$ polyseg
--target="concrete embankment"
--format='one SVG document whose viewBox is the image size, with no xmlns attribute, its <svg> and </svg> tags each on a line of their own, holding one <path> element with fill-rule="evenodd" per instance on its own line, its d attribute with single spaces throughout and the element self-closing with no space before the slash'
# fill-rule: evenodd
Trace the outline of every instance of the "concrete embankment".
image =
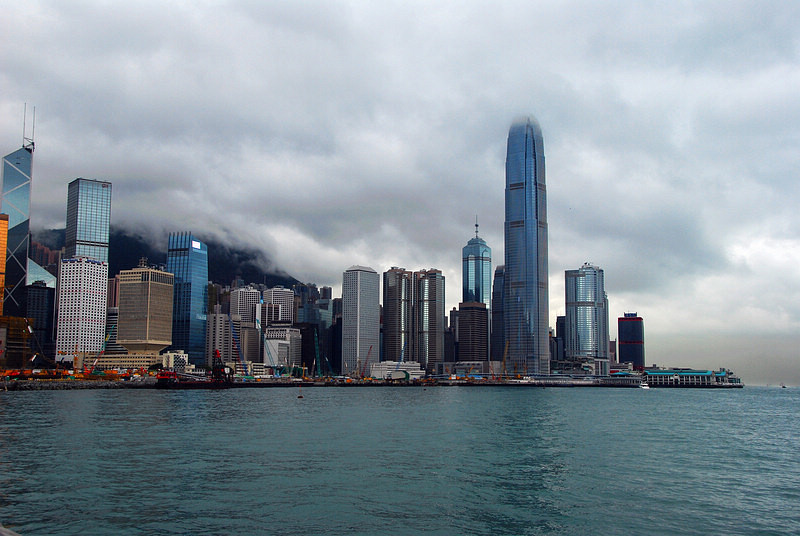
<svg viewBox="0 0 800 536">
<path fill-rule="evenodd" d="M 0 381 L 0 390 L 13 391 L 59 390 L 90 389 L 110 389 L 155 388 L 155 378 L 149 378 L 141 381 L 119 381 L 97 380 L 22 380 Z"/>
</svg>

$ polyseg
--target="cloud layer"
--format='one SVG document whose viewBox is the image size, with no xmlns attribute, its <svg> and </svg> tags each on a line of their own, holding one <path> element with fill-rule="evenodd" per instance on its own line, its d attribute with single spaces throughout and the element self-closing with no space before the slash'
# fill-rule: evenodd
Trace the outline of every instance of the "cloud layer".
<svg viewBox="0 0 800 536">
<path fill-rule="evenodd" d="M 80 175 L 114 182 L 113 223 L 158 236 L 177 229 L 257 246 L 278 266 L 300 279 L 340 287 L 342 270 L 355 263 L 377 269 L 438 267 L 446 273 L 449 308 L 460 298 L 460 249 L 470 237 L 476 214 L 498 265 L 503 259 L 504 162 L 507 128 L 518 115 L 535 114 L 544 131 L 548 190 L 551 316 L 564 313 L 563 272 L 590 261 L 604 268 L 612 320 L 628 309 L 646 317 L 648 362 L 701 367 L 728 363 L 750 381 L 800 381 L 800 303 L 798 187 L 800 94 L 800 5 L 739 2 L 652 6 L 633 2 L 573 2 L 555 5 L 508 2 L 493 7 L 484 3 L 238 2 L 158 3 L 39 2 L 6 5 L 0 29 L 0 142 L 8 153 L 21 142 L 22 102 L 37 105 L 33 226 L 63 227 L 67 181 Z M 772 352 L 764 349 L 771 337 L 784 341 Z"/>
</svg>

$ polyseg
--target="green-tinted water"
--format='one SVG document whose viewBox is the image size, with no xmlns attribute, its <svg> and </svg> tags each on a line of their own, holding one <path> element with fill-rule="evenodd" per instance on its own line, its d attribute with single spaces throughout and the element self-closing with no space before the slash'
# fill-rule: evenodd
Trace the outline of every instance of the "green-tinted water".
<svg viewBox="0 0 800 536">
<path fill-rule="evenodd" d="M 292 389 L 239 389 L 213 392 L 140 390 L 0 392 L 0 523 L 24 534 L 407 534 L 423 532 L 439 534 L 800 534 L 800 462 L 796 452 L 800 438 L 800 390 L 755 388 L 729 391 L 692 390 L 481 388 L 436 387 L 432 388 L 304 388 L 302 400 Z"/>
</svg>

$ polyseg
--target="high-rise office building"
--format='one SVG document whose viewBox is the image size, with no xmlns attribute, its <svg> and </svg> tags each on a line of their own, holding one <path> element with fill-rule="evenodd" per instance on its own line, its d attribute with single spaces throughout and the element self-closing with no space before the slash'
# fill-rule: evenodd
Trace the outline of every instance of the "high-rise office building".
<svg viewBox="0 0 800 536">
<path fill-rule="evenodd" d="M 565 321 L 566 338 L 565 345 L 567 359 L 576 362 L 593 362 L 596 374 L 608 374 L 609 333 L 608 326 L 608 302 L 604 287 L 604 275 L 603 270 L 589 263 L 585 263 L 580 269 L 565 271 L 566 316 Z"/>
<path fill-rule="evenodd" d="M 238 361 L 238 357 L 237 348 L 234 342 L 234 332 L 239 332 L 241 325 L 241 321 L 239 315 L 230 315 L 222 312 L 222 307 L 219 305 L 214 305 L 212 310 L 207 316 L 207 322 L 204 364 L 210 368 L 213 363 L 213 358 L 218 351 L 222 362 Z"/>
<path fill-rule="evenodd" d="M 107 301 L 107 307 L 119 307 L 119 289 L 120 279 L 118 274 L 108 280 Z"/>
<path fill-rule="evenodd" d="M 320 299 L 327 300 L 331 300 L 332 298 L 332 288 L 329 286 L 324 286 L 319 289 L 320 293 Z"/>
<path fill-rule="evenodd" d="M 383 342 L 384 348 L 383 357 L 384 361 L 412 361 L 411 351 L 412 329 L 412 309 L 414 298 L 412 272 L 398 267 L 393 267 L 383 274 Z"/>
<path fill-rule="evenodd" d="M 475 236 L 468 241 L 467 245 L 462 248 L 462 302 L 481 302 L 485 304 L 487 309 L 491 307 L 491 249 L 483 239 L 478 236 L 478 224 L 475 223 Z"/>
<path fill-rule="evenodd" d="M 99 260 L 78 257 L 62 259 L 59 272 L 58 299 L 58 317 L 56 343 L 56 348 L 59 360 L 72 360 L 80 354 L 97 354 L 102 350 L 105 337 L 105 332 L 108 274 L 108 264 Z"/>
<path fill-rule="evenodd" d="M 296 323 L 318 323 L 318 318 L 316 314 L 316 310 L 314 306 L 320 297 L 319 291 L 315 284 L 311 283 L 298 283 L 293 285 L 294 299 L 294 308 L 295 312 L 294 317 Z"/>
<path fill-rule="evenodd" d="M 206 365 L 206 330 L 208 303 L 208 257 L 207 246 L 198 240 L 189 232 L 169 234 L 166 271 L 174 274 L 173 324 L 172 333 L 172 349 L 185 351 L 191 363 L 197 365 Z"/>
<path fill-rule="evenodd" d="M 106 345 L 105 354 L 125 354 L 129 351 L 117 342 L 119 322 L 119 307 L 115 306 L 113 307 L 108 307 L 106 317 Z"/>
<path fill-rule="evenodd" d="M 576 371 L 575 364 L 571 361 L 567 361 L 565 348 L 566 332 L 566 317 L 562 315 L 556 316 L 556 328 L 554 336 L 551 339 L 551 373 L 570 373 Z"/>
<path fill-rule="evenodd" d="M 371 364 L 379 362 L 380 314 L 379 293 L 380 279 L 378 274 L 371 268 L 360 266 L 352 266 L 343 273 L 342 304 L 342 373 L 360 376 L 369 372 Z"/>
<path fill-rule="evenodd" d="M 503 264 L 495 268 L 492 294 L 490 326 L 491 326 L 490 345 L 491 361 L 502 361 L 504 357 L 506 349 L 504 327 L 504 289 L 505 267 Z"/>
<path fill-rule="evenodd" d="M 546 204 L 545 163 L 542 132 L 538 123 L 532 116 L 513 123 L 509 131 L 507 146 L 505 204 L 505 244 L 504 327 L 505 339 L 508 343 L 507 362 L 515 371 L 536 374 L 549 374 L 548 243 Z"/>
<path fill-rule="evenodd" d="M 55 305 L 55 289 L 47 286 L 43 281 L 37 281 L 27 287 L 27 318 L 32 319 L 32 329 L 33 341 L 31 346 L 34 352 L 39 352 L 49 359 L 55 359 L 54 319 Z"/>
<path fill-rule="evenodd" d="M 120 271 L 119 277 L 119 310 L 117 343 L 132 353 L 140 353 L 157 354 L 171 344 L 172 338 L 174 274 L 148 267 L 143 261 L 138 268 Z"/>
<path fill-rule="evenodd" d="M 469 240 L 467 244 L 462 250 L 462 303 L 468 304 L 476 302 L 484 303 L 484 312 L 479 314 L 485 315 L 487 324 L 485 332 L 487 339 L 478 349 L 470 340 L 466 352 L 461 351 L 463 345 L 460 338 L 462 332 L 473 334 L 475 326 L 471 323 L 462 330 L 457 331 L 456 338 L 459 343 L 459 360 L 464 360 L 461 354 L 480 354 L 485 347 L 486 353 L 481 359 L 487 361 L 490 342 L 490 333 L 489 324 L 491 315 L 490 311 L 492 294 L 491 249 L 487 244 L 478 234 L 478 224 L 476 218 L 475 229 L 475 237 Z M 468 322 L 478 319 L 473 308 L 470 308 Z"/>
<path fill-rule="evenodd" d="M 302 364 L 302 336 L 299 328 L 285 327 L 269 327 L 265 330 L 264 337 L 264 362 L 267 366 L 272 368 L 285 366 L 290 367 L 300 367 Z"/>
<path fill-rule="evenodd" d="M 2 183 L 0 212 L 8 215 L 7 245 L 4 253 L 6 260 L 4 295 L 4 314 L 8 316 L 22 317 L 26 315 L 26 290 L 28 269 L 30 240 L 30 202 L 34 145 L 32 140 L 21 148 L 3 157 Z"/>
<path fill-rule="evenodd" d="M 488 361 L 488 312 L 485 302 L 463 302 L 459 304 L 457 334 L 458 332 L 458 361 Z"/>
<path fill-rule="evenodd" d="M 251 287 L 241 287 L 232 290 L 230 294 L 230 313 L 239 315 L 244 323 L 255 325 L 256 315 L 256 306 L 258 305 L 260 310 L 261 293 L 258 289 Z"/>
<path fill-rule="evenodd" d="M 78 178 L 68 184 L 66 229 L 65 236 L 65 257 L 85 257 L 108 262 L 108 252 L 111 206 L 112 184 L 109 182 Z"/>
<path fill-rule="evenodd" d="M 626 312 L 623 317 L 618 318 L 618 351 L 617 360 L 619 363 L 632 362 L 634 370 L 643 370 L 645 366 L 644 331 L 643 320 L 636 312 L 630 313 Z"/>
<path fill-rule="evenodd" d="M 441 271 L 437 269 L 431 269 L 414 272 L 414 302 L 412 316 L 415 340 L 412 345 L 414 360 L 419 362 L 421 367 L 425 369 L 430 373 L 438 373 L 437 369 L 439 364 L 444 362 L 445 300 L 445 279 Z"/>
<path fill-rule="evenodd" d="M 286 323 L 290 324 L 294 323 L 294 294 L 293 290 L 278 286 L 264 291 L 264 304 L 271 305 L 275 306 L 267 309 L 270 313 L 265 319 L 265 324 L 278 323 Z"/>
<path fill-rule="evenodd" d="M 384 346 L 383 361 L 418 361 L 422 367 L 434 372 L 438 363 L 444 362 L 445 304 L 445 281 L 441 270 L 432 269 L 413 272 L 397 267 L 393 267 L 383 274 L 383 342 Z"/>
</svg>

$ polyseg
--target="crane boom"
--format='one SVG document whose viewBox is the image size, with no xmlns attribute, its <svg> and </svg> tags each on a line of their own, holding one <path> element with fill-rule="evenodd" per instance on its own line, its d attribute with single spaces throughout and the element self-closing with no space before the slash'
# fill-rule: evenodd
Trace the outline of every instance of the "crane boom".
<svg viewBox="0 0 800 536">
<path fill-rule="evenodd" d="M 366 370 L 369 363 L 369 359 L 374 345 L 370 345 L 367 356 L 366 356 L 364 364 L 361 371 L 361 376 L 363 379 L 366 375 Z"/>
</svg>

